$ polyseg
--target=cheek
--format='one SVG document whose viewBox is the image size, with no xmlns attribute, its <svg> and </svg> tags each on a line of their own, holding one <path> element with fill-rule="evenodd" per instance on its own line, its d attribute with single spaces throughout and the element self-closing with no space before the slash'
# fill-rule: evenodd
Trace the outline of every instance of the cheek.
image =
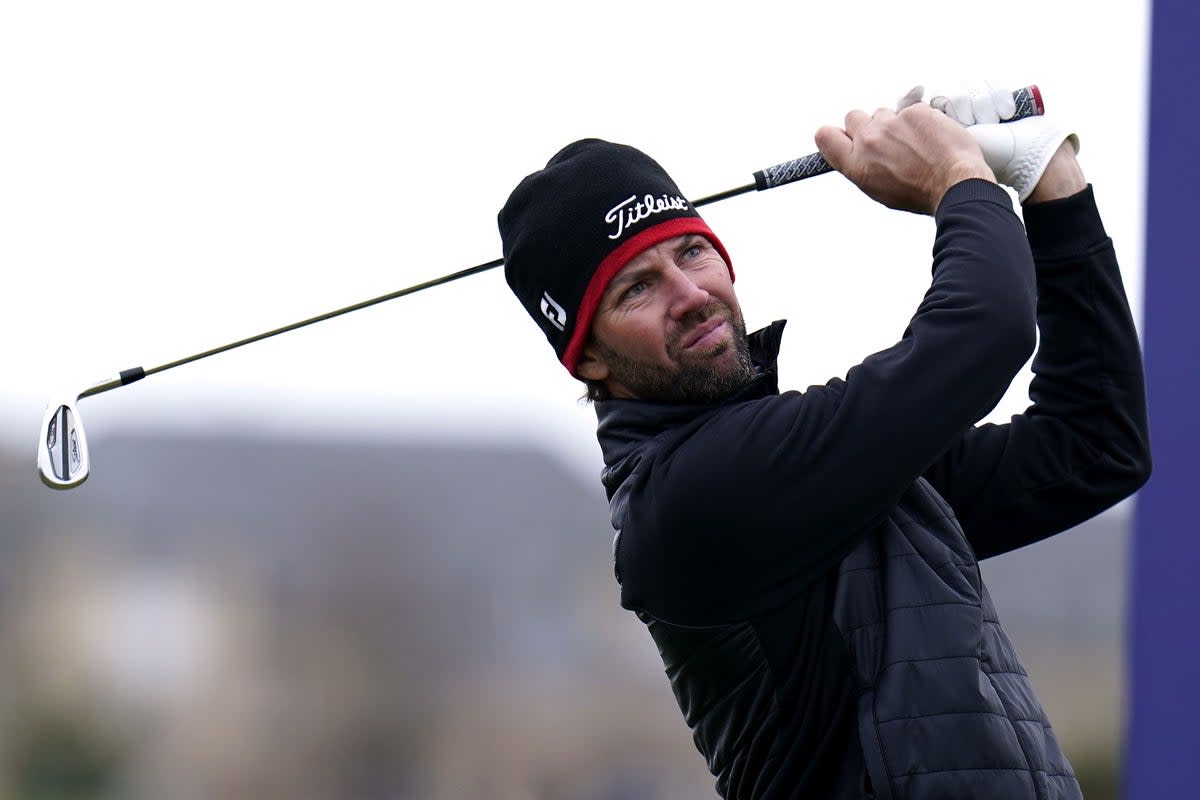
<svg viewBox="0 0 1200 800">
<path fill-rule="evenodd" d="M 628 352 L 644 358 L 652 358 L 664 352 L 664 338 L 661 325 L 654 325 L 643 322 L 635 326 L 631 326 L 626 332 L 623 343 Z"/>
<path fill-rule="evenodd" d="M 723 282 L 715 283 L 706 289 L 713 298 L 731 309 L 740 316 L 740 305 L 737 298 L 736 293 L 731 283 L 727 279 Z"/>
<path fill-rule="evenodd" d="M 697 280 L 697 284 L 710 293 L 727 302 L 734 298 L 735 292 L 728 268 L 722 261 L 705 267 L 702 275 Z"/>
<path fill-rule="evenodd" d="M 616 324 L 609 323 L 595 328 L 596 336 L 611 348 L 622 355 L 641 361 L 654 361 L 661 360 L 665 351 L 665 339 L 661 322 L 651 314 L 640 314 L 634 313 L 625 316 Z"/>
</svg>

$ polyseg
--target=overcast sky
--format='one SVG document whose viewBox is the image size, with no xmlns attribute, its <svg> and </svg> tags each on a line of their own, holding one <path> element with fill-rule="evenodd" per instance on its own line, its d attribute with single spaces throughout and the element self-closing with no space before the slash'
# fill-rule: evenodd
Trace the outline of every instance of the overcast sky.
<svg viewBox="0 0 1200 800">
<path fill-rule="evenodd" d="M 0 3 L 0 368 L 0 443 L 28 451 L 31 469 L 43 406 L 58 391 L 71 395 L 132 365 L 151 366 L 500 256 L 495 216 L 515 184 L 570 140 L 592 135 L 635 145 L 655 156 L 693 198 L 747 183 L 754 170 L 811 152 L 816 127 L 840 123 L 847 109 L 888 105 L 916 82 L 941 92 L 979 77 L 1004 85 L 1040 84 L 1050 113 L 1073 124 L 1136 310 L 1141 300 L 1148 3 L 823 3 L 353 3 L 239 2 Z M 593 413 L 495 271 L 160 375 L 80 404 L 93 447 L 93 481 L 103 480 L 102 438 L 145 425 L 387 436 L 457 435 L 542 442 L 590 477 L 600 468 Z M 785 388 L 823 382 L 898 339 L 929 281 L 933 221 L 877 207 L 837 174 L 708 207 L 703 213 L 731 253 L 749 326 L 790 319 L 780 370 Z M 993 418 L 1021 410 L 1027 378 L 1016 384 Z"/>
</svg>

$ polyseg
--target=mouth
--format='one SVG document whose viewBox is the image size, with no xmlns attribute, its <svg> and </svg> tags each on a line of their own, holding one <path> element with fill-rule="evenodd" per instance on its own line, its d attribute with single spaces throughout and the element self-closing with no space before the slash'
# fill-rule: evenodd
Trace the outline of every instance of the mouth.
<svg viewBox="0 0 1200 800">
<path fill-rule="evenodd" d="M 681 350 L 685 351 L 694 351 L 703 350 L 716 344 L 721 341 L 726 325 L 726 320 L 718 315 L 700 324 L 682 343 Z"/>
</svg>

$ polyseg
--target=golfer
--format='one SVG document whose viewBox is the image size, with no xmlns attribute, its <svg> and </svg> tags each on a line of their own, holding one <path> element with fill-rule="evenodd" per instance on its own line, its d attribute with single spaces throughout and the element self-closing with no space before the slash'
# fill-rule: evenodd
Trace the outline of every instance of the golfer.
<svg viewBox="0 0 1200 800">
<path fill-rule="evenodd" d="M 776 368 L 784 322 L 746 334 L 730 255 L 659 164 L 633 148 L 592 139 L 572 143 L 519 184 L 498 216 L 508 283 L 571 374 L 584 381 L 597 413 L 622 605 L 647 624 L 685 720 L 723 798 L 1079 799 L 1078 784 L 982 582 L 977 561 L 1030 544 L 1076 525 L 1131 494 L 1148 479 L 1150 464 L 1140 349 L 1112 247 L 1076 157 L 1077 140 L 1045 117 L 1000 124 L 1005 109 L 986 94 L 932 107 L 911 97 L 901 111 L 849 112 L 842 127 L 822 127 L 815 140 L 827 161 L 871 198 L 897 209 L 935 217 L 931 284 L 900 340 L 823 385 L 780 392 Z M 1029 409 L 1003 425 L 979 425 L 1035 350 Z M 998 180 L 1017 190 L 1023 222 Z"/>
</svg>

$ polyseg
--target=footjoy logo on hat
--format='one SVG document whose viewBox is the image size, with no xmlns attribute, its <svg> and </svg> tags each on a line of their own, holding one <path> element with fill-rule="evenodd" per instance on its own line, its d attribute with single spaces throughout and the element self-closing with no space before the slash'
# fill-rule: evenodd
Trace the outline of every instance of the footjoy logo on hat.
<svg viewBox="0 0 1200 800">
<path fill-rule="evenodd" d="M 558 303 L 546 292 L 544 292 L 540 303 L 541 313 L 560 331 L 564 331 L 566 322 L 566 313 L 563 307 Z"/>
<path fill-rule="evenodd" d="M 617 239 L 631 226 L 652 215 L 671 210 L 685 210 L 689 208 L 687 201 L 680 196 L 670 197 L 666 193 L 657 198 L 647 193 L 640 202 L 636 195 L 632 195 L 608 211 L 604 218 L 605 222 L 616 225 L 616 231 L 608 235 L 609 239 Z"/>
</svg>

